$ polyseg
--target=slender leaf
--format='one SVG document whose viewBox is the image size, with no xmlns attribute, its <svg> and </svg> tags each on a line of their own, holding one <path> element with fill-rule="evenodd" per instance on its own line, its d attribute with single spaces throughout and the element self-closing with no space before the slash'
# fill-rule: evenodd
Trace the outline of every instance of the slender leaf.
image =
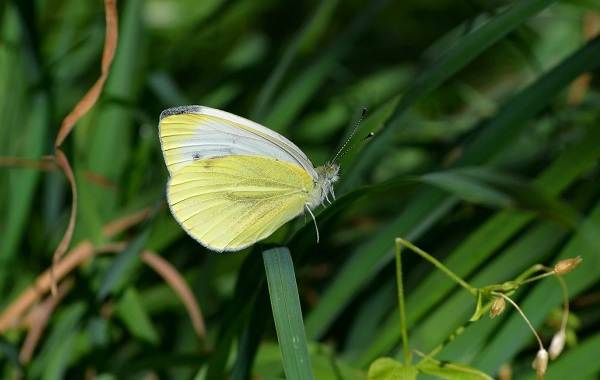
<svg viewBox="0 0 600 380">
<path fill-rule="evenodd" d="M 159 343 L 159 336 L 150 319 L 144 306 L 141 301 L 138 292 L 133 288 L 131 287 L 126 289 L 123 295 L 119 301 L 116 309 L 120 318 L 125 324 L 132 335 L 153 344 Z"/>
<path fill-rule="evenodd" d="M 136 263 L 139 263 L 138 257 L 146 242 L 150 233 L 150 228 L 146 228 L 143 232 L 130 243 L 127 246 L 124 251 L 120 253 L 107 270 L 104 276 L 98 292 L 98 299 L 103 299 L 110 294 L 119 291 L 126 284 L 128 277 L 131 273 Z"/>
<path fill-rule="evenodd" d="M 393 380 L 397 379 L 408 380 L 414 380 L 417 378 L 418 370 L 412 365 L 407 366 L 390 358 L 379 358 L 370 365 L 367 377 L 368 380 Z"/>
<path fill-rule="evenodd" d="M 271 101 L 282 80 L 298 54 L 301 46 L 314 36 L 324 19 L 330 18 L 339 0 L 327 0 L 321 2 L 307 23 L 294 38 L 292 42 L 288 45 L 283 55 L 262 88 L 257 98 L 256 103 L 251 113 L 251 118 L 260 121 L 263 117 L 265 110 Z"/>
<path fill-rule="evenodd" d="M 437 378 L 451 380 L 492 380 L 493 378 L 483 372 L 471 367 L 462 364 L 445 362 L 441 362 L 430 360 L 428 360 L 418 364 L 417 368 L 422 372 L 434 376 Z"/>
<path fill-rule="evenodd" d="M 263 252 L 263 256 L 272 309 L 283 361 L 286 377 L 291 380 L 296 379 L 300 380 L 313 378 L 306 340 L 295 275 L 290 253 L 287 248 L 274 248 Z"/>
<path fill-rule="evenodd" d="M 361 245 L 356 251 L 368 253 L 354 255 L 346 263 L 334 281 L 326 291 L 321 302 L 309 316 L 306 323 L 309 337 L 319 337 L 347 304 L 355 293 L 373 274 L 373 270 L 384 259 L 389 260 L 389 249 L 395 235 L 405 236 L 412 240 L 419 236 L 407 227 L 414 229 L 416 225 L 423 231 L 420 224 L 428 225 L 432 218 L 441 216 L 455 202 L 438 193 L 419 192 L 415 199 L 411 200 L 407 209 L 368 242 Z M 467 146 L 465 154 L 461 160 L 461 164 L 468 165 L 479 164 L 492 158 L 494 154 L 510 144 L 510 136 L 514 137 L 526 127 L 525 121 L 535 115 L 551 98 L 548 94 L 556 94 L 558 90 L 569 84 L 577 75 L 600 65 L 600 38 L 596 38 L 524 90 L 500 110 L 497 116 L 483 126 L 478 138 Z M 523 215 L 523 225 L 529 218 Z M 478 148 L 469 148 L 476 144 Z"/>
<path fill-rule="evenodd" d="M 576 295 L 595 283 L 600 279 L 600 275 L 597 270 L 600 265 L 600 258 L 597 254 L 597 248 L 600 244 L 600 204 L 597 204 L 583 223 L 577 233 L 569 242 L 560 254 L 557 260 L 578 256 L 582 257 L 587 264 L 578 267 L 577 271 L 566 277 L 570 296 Z M 475 362 L 478 367 L 488 371 L 492 371 L 515 355 L 520 348 L 528 342 L 529 333 L 520 316 L 513 314 L 495 337 L 486 350 L 477 357 Z M 547 316 L 553 308 L 561 304 L 561 291 L 555 281 L 546 281 L 536 286 L 520 305 L 534 326 L 539 326 Z"/>
<path fill-rule="evenodd" d="M 374 160 L 380 156 L 380 152 L 385 151 L 384 147 L 390 142 L 390 138 L 397 129 L 401 127 L 407 110 L 414 105 L 417 101 L 431 92 L 472 61 L 484 51 L 514 30 L 526 20 L 551 5 L 556 0 L 528 0 L 518 2 L 490 18 L 487 22 L 465 35 L 457 42 L 447 50 L 434 62 L 415 78 L 414 84 L 404 93 L 400 102 L 383 130 L 379 134 L 376 144 L 370 144 L 364 148 L 364 152 L 353 166 L 353 172 L 347 181 L 354 183 L 373 165 Z"/>
<path fill-rule="evenodd" d="M 474 269 L 488 258 L 532 220 L 533 216 L 527 213 L 503 211 L 494 216 L 477 229 L 448 255 L 445 264 L 460 276 L 468 276 Z M 600 152 L 596 147 L 600 142 L 600 129 L 590 128 L 580 141 L 569 148 L 535 180 L 535 185 L 545 189 L 552 195 L 560 193 L 591 167 L 600 156 Z M 442 274 L 434 272 L 421 282 L 419 286 L 408 294 L 408 322 L 411 326 L 438 302 L 443 299 L 454 286 L 445 280 Z M 363 362 L 367 362 L 381 353 L 391 348 L 399 338 L 399 334 L 392 328 L 385 328 L 375 340 L 372 347 L 364 356 Z M 388 324 L 393 327 L 393 321 Z"/>
</svg>

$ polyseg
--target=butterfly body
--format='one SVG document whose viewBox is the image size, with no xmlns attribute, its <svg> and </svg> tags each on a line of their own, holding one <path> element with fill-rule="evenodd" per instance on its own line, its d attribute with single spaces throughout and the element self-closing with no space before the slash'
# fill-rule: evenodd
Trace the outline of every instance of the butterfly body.
<svg viewBox="0 0 600 380">
<path fill-rule="evenodd" d="M 167 198 L 172 214 L 188 234 L 205 246 L 215 251 L 237 251 L 267 237 L 286 222 L 307 211 L 312 215 L 311 210 L 330 200 L 328 196 L 334 197 L 333 184 L 338 178 L 339 167 L 335 164 L 326 164 L 315 169 L 303 152 L 283 136 L 260 125 L 235 115 L 222 111 L 200 106 L 184 106 L 163 111 L 159 125 L 161 146 L 170 177 L 167 187 Z"/>
</svg>

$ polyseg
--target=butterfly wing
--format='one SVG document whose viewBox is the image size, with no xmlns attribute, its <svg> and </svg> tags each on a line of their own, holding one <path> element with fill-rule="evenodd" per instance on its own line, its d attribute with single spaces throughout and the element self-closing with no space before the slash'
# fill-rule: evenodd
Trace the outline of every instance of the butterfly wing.
<svg viewBox="0 0 600 380">
<path fill-rule="evenodd" d="M 176 171 L 197 160 L 220 156 L 235 155 L 265 156 L 299 165 L 313 177 L 317 179 L 317 174 L 311 162 L 301 150 L 289 140 L 277 133 L 265 127 L 244 118 L 219 110 L 202 106 L 184 106 L 169 109 L 162 112 L 159 127 L 162 150 L 170 174 L 173 175 Z"/>
<path fill-rule="evenodd" d="M 169 205 L 172 213 L 188 234 L 208 248 L 217 251 L 237 251 L 269 236 L 282 225 L 302 212 L 314 185 L 311 176 L 301 167 L 296 164 L 265 157 L 241 155 L 230 155 L 219 157 L 207 158 L 194 161 L 174 172 L 169 182 L 167 192 Z"/>
</svg>

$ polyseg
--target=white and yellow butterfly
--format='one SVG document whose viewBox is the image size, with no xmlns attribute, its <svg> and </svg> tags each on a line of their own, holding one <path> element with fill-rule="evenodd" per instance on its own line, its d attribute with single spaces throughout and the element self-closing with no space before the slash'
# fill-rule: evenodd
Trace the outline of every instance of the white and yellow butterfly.
<svg viewBox="0 0 600 380">
<path fill-rule="evenodd" d="M 170 177 L 167 187 L 168 204 L 174 217 L 188 234 L 207 248 L 220 252 L 241 250 L 267 237 L 285 223 L 306 211 L 315 219 L 311 210 L 328 200 L 329 193 L 334 198 L 333 183 L 338 180 L 339 165 L 332 163 L 315 168 L 305 154 L 293 143 L 279 134 L 259 124 L 224 111 L 202 106 L 184 106 L 165 110 L 161 113 L 159 126 L 161 146 Z"/>
</svg>

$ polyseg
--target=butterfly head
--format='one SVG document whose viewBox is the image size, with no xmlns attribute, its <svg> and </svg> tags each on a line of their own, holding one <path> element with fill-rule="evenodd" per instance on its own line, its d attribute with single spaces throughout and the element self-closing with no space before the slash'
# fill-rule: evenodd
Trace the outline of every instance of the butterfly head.
<svg viewBox="0 0 600 380">
<path fill-rule="evenodd" d="M 333 184 L 339 180 L 339 165 L 336 163 L 327 163 L 327 164 L 320 166 L 315 169 L 317 173 L 317 177 L 315 181 L 315 186 L 310 200 L 308 205 L 311 209 L 316 207 L 319 205 L 324 205 L 327 203 L 331 204 L 331 199 L 335 200 L 335 195 L 333 187 Z"/>
<path fill-rule="evenodd" d="M 340 170 L 339 164 L 335 163 L 327 163 L 323 165 L 316 168 L 318 176 L 317 182 L 319 180 L 333 184 L 334 182 L 338 181 L 339 177 L 339 168 Z"/>
</svg>

